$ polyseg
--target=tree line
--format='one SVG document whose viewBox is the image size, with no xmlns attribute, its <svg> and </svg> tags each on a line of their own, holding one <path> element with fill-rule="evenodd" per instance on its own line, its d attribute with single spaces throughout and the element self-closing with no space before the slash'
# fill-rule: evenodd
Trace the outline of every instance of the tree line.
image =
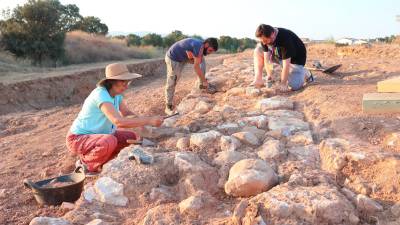
<svg viewBox="0 0 400 225">
<path fill-rule="evenodd" d="M 99 18 L 91 16 L 84 17 L 80 13 L 78 6 L 71 4 L 63 5 L 57 0 L 30 0 L 25 4 L 17 7 L 11 10 L 3 10 L 0 22 L 0 48 L 13 53 L 16 57 L 30 59 L 34 65 L 41 66 L 44 61 L 50 61 L 62 64 L 65 60 L 64 42 L 67 32 L 78 30 L 98 35 L 108 35 L 108 27 Z M 130 34 L 125 36 L 120 35 L 112 38 L 125 39 L 127 46 L 153 46 L 163 48 L 168 48 L 174 43 L 187 37 L 191 37 L 203 40 L 200 35 L 186 35 L 177 29 L 164 37 L 159 34 L 153 33 L 146 34 L 142 37 L 134 34 Z M 253 48 L 256 44 L 255 40 L 248 38 L 242 38 L 240 39 L 228 36 L 221 36 L 219 40 L 220 49 L 224 49 L 228 52 L 238 52 L 248 48 Z"/>
<path fill-rule="evenodd" d="M 169 48 L 173 44 L 178 41 L 189 37 L 194 38 L 201 40 L 205 39 L 199 35 L 184 35 L 180 30 L 176 30 L 163 37 L 160 34 L 152 33 L 147 34 L 142 37 L 136 34 L 122 35 L 115 36 L 115 38 L 121 39 L 125 40 L 128 46 L 147 46 L 151 45 L 157 47 Z M 243 38 L 239 39 L 234 37 L 226 36 L 219 36 L 218 40 L 220 48 L 233 53 L 242 51 L 248 48 L 254 48 L 256 44 L 256 40 L 248 38 Z"/>
</svg>

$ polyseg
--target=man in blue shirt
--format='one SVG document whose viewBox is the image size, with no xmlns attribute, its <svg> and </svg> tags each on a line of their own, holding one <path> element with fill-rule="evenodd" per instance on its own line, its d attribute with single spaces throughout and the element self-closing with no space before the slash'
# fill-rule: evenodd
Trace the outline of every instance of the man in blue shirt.
<svg viewBox="0 0 400 225">
<path fill-rule="evenodd" d="M 212 85 L 208 83 L 205 77 L 206 68 L 204 56 L 212 53 L 218 51 L 218 43 L 216 38 L 209 38 L 204 41 L 192 38 L 187 38 L 177 42 L 170 47 L 165 57 L 166 67 L 167 65 L 167 80 L 165 90 L 166 105 L 165 112 L 166 114 L 170 115 L 174 113 L 174 109 L 173 100 L 175 89 L 177 82 L 181 75 L 184 66 L 189 63 L 194 65 L 194 69 L 198 77 L 199 81 L 199 86 L 198 88 L 207 90 L 208 93 L 213 94 L 216 92 L 216 88 Z"/>
</svg>

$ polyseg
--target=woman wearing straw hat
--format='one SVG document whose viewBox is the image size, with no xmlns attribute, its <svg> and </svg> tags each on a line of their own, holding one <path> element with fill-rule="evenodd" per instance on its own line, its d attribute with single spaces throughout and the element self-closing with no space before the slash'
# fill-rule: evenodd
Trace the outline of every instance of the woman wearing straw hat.
<svg viewBox="0 0 400 225">
<path fill-rule="evenodd" d="M 79 155 L 80 159 L 77 163 L 85 168 L 87 172 L 96 173 L 101 169 L 102 165 L 114 157 L 123 148 L 128 146 L 127 139 L 138 139 L 138 137 L 133 131 L 119 130 L 116 128 L 128 128 L 141 127 L 145 125 L 160 126 L 163 121 L 163 116 L 127 118 L 127 116 L 134 115 L 127 107 L 124 103 L 122 93 L 127 89 L 129 84 L 134 79 L 142 76 L 135 73 L 130 73 L 125 65 L 117 63 L 106 66 L 106 78 L 101 80 L 85 100 L 81 110 L 71 126 L 66 138 L 66 143 L 69 150 L 75 154 Z"/>
</svg>

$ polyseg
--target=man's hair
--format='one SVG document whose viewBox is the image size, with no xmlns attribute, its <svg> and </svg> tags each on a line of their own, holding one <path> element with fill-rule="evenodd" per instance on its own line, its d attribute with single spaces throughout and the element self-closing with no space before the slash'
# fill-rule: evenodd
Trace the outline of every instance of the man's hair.
<svg viewBox="0 0 400 225">
<path fill-rule="evenodd" d="M 208 43 L 210 48 L 211 46 L 216 52 L 218 49 L 218 40 L 215 38 L 207 38 L 204 42 L 204 43 Z"/>
<path fill-rule="evenodd" d="M 264 24 L 262 24 L 258 26 L 256 30 L 255 36 L 258 38 L 262 36 L 269 37 L 270 37 L 270 35 L 274 32 L 274 28 L 272 26 Z"/>
</svg>

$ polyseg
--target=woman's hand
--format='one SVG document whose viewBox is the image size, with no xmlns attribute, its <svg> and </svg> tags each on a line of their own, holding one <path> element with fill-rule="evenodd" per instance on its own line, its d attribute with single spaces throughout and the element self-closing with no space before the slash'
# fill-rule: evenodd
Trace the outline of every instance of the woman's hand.
<svg viewBox="0 0 400 225">
<path fill-rule="evenodd" d="M 163 124 L 164 118 L 165 117 L 159 116 L 152 116 L 154 117 L 150 117 L 149 120 L 150 125 L 157 127 L 161 126 L 162 122 Z"/>
</svg>

